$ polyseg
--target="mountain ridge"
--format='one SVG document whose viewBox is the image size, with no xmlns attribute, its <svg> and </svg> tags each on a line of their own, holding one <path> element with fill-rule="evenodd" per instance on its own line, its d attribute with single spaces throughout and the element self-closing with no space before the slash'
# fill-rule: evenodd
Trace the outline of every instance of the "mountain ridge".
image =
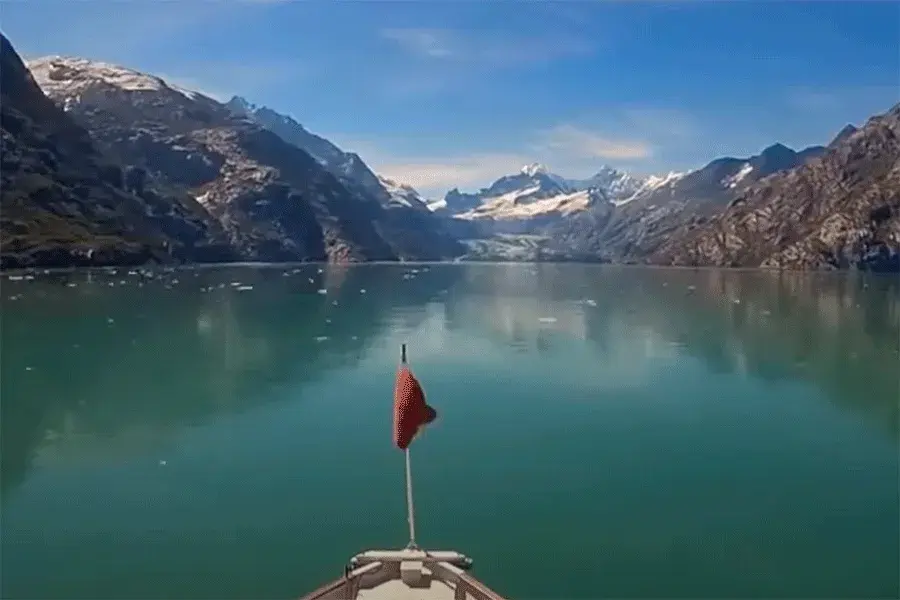
<svg viewBox="0 0 900 600">
<path fill-rule="evenodd" d="M 898 106 L 860 126 L 845 125 L 826 146 L 811 146 L 797 151 L 778 141 L 747 158 L 719 157 L 689 172 L 639 176 L 603 165 L 588 179 L 564 178 L 542 163 L 530 163 L 472 193 L 452 188 L 440 200 L 428 201 L 410 186 L 377 174 L 358 156 L 309 131 L 291 117 L 234 95 L 227 104 L 167 82 L 161 77 L 112 64 L 75 57 L 51 56 L 23 63 L 4 36 L 3 110 L 3 266 L 160 262 L 329 260 L 333 261 L 487 259 L 499 248 L 519 260 L 572 260 L 777 268 L 854 268 L 872 270 L 900 270 Z"/>
</svg>

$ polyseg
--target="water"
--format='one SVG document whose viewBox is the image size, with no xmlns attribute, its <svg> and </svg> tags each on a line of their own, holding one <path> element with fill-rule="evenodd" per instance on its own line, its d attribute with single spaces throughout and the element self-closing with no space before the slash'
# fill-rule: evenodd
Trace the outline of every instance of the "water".
<svg viewBox="0 0 900 600">
<path fill-rule="evenodd" d="M 409 341 L 411 362 L 440 418 L 412 447 L 420 543 L 463 551 L 476 559 L 474 574 L 511 598 L 686 597 L 899 597 L 898 548 L 898 341 L 900 337 L 900 292 L 896 280 L 849 275 L 812 275 L 534 265 L 397 265 L 322 269 L 318 266 L 187 270 L 146 276 L 120 271 L 48 275 L 2 283 L 2 596 L 8 598 L 294 598 L 339 575 L 348 556 L 367 547 L 401 547 L 406 541 L 402 454 L 391 446 L 391 393 L 400 342 Z"/>
</svg>

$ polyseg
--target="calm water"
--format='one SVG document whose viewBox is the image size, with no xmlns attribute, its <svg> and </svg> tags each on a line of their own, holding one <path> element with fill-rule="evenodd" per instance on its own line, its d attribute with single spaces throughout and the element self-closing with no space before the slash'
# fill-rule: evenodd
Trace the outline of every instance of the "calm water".
<svg viewBox="0 0 900 600">
<path fill-rule="evenodd" d="M 900 289 L 896 280 L 848 275 L 792 275 L 540 265 L 396 266 L 340 268 L 236 268 L 160 273 L 152 280 L 123 271 L 49 275 L 33 281 L 2 281 L 2 595 L 6 598 L 294 598 L 339 575 L 348 556 L 368 547 L 401 547 L 406 541 L 402 454 L 390 445 L 391 395 L 399 345 L 407 340 L 413 366 L 440 418 L 412 447 L 420 543 L 461 550 L 475 558 L 475 575 L 511 598 L 686 597 L 898 597 L 900 574 L 898 478 L 898 341 L 900 337 Z"/>
</svg>

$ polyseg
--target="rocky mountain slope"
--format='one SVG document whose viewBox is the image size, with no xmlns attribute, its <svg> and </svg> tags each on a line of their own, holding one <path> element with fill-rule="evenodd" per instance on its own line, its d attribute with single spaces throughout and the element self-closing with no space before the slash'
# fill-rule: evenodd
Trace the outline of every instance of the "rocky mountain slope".
<svg viewBox="0 0 900 600">
<path fill-rule="evenodd" d="M 462 238 L 483 239 L 498 235 L 519 234 L 539 234 L 556 223 L 588 210 L 597 205 L 612 205 L 606 190 L 600 184 L 592 187 L 583 182 L 573 182 L 550 172 L 544 165 L 532 164 L 523 167 L 519 173 L 503 176 L 489 186 L 474 193 L 462 193 L 456 188 L 447 193 L 442 201 L 430 203 L 429 207 L 437 214 L 447 218 L 453 233 Z"/>
<path fill-rule="evenodd" d="M 900 271 L 900 104 L 886 113 L 872 118 L 859 130 L 845 128 L 818 159 L 759 181 L 743 190 L 724 211 L 693 227 L 681 227 L 654 251 L 649 260 L 662 264 L 764 267 L 802 269 L 831 268 L 855 268 L 880 271 Z"/>
<path fill-rule="evenodd" d="M 776 143 L 757 155 L 743 159 L 728 157 L 717 159 L 696 171 L 638 178 L 605 166 L 592 178 L 581 180 L 567 179 L 554 174 L 542 165 L 527 165 L 520 173 L 502 177 L 489 187 L 470 195 L 452 189 L 440 204 L 430 205 L 437 213 L 450 216 L 456 234 L 467 241 L 470 251 L 467 257 L 480 259 L 569 260 L 642 262 L 671 234 L 684 226 L 699 223 L 725 209 L 730 201 L 749 186 L 773 173 L 805 163 L 822 154 L 826 150 L 818 145 L 798 152 Z M 511 234 L 528 236 L 517 242 Z"/>
<path fill-rule="evenodd" d="M 413 188 L 376 175 L 356 153 L 344 151 L 328 140 L 308 131 L 294 119 L 264 106 L 257 106 L 236 95 L 225 105 L 233 114 L 247 119 L 278 135 L 283 140 L 306 151 L 325 169 L 334 175 L 344 186 L 358 194 L 372 199 L 380 204 L 385 212 L 376 223 L 376 227 L 384 236 L 398 256 L 402 258 L 436 260 L 455 257 L 462 253 L 462 247 L 446 228 L 443 220 L 431 214 L 424 201 Z"/>
<path fill-rule="evenodd" d="M 753 184 L 774 173 L 806 163 L 824 153 L 824 148 L 817 146 L 796 152 L 779 143 L 764 150 L 758 155 L 743 159 L 727 157 L 714 160 L 702 168 L 684 174 L 672 173 L 663 178 L 656 178 L 634 193 L 627 202 L 621 203 L 612 210 L 603 206 L 558 223 L 549 232 L 549 249 L 579 257 L 594 256 L 606 261 L 643 262 L 669 237 L 680 229 L 700 223 L 724 210 L 734 198 Z"/>
<path fill-rule="evenodd" d="M 312 260 L 351 261 L 433 257 L 435 243 L 407 224 L 416 222 L 415 216 L 390 214 L 377 199 L 338 178 L 303 150 L 248 119 L 235 117 L 227 107 L 198 93 L 180 89 L 159 78 L 121 67 L 74 58 L 50 57 L 29 62 L 29 68 L 45 93 L 91 133 L 102 150 L 119 158 L 131 173 L 133 186 L 160 195 L 187 195 L 205 211 L 207 221 L 223 230 L 225 240 L 241 260 L 280 261 Z"/>
<path fill-rule="evenodd" d="M 161 196 L 134 187 L 134 174 L 104 157 L 88 134 L 43 94 L 7 38 L 0 34 L 0 111 L 2 127 L 2 162 L 0 172 L 0 263 L 3 268 L 144 263 L 149 261 L 166 262 L 174 260 L 231 259 L 227 246 L 215 243 L 220 230 L 205 220 L 203 209 L 195 201 Z"/>
<path fill-rule="evenodd" d="M 552 173 L 545 165 L 535 163 L 523 166 L 519 173 L 502 176 L 489 186 L 474 193 L 464 193 L 456 188 L 449 191 L 442 200 L 430 203 L 429 207 L 438 214 L 470 220 L 487 219 L 505 221 L 529 221 L 539 216 L 550 215 L 557 212 L 571 214 L 587 208 L 594 199 L 601 198 L 617 204 L 626 203 L 641 190 L 655 187 L 661 180 L 655 177 L 641 178 L 604 166 L 592 177 L 585 179 L 568 179 Z"/>
</svg>

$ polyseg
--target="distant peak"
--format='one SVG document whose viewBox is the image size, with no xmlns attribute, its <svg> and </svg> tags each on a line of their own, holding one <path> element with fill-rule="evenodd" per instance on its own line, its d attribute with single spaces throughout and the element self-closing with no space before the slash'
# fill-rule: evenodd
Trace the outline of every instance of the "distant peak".
<svg viewBox="0 0 900 600">
<path fill-rule="evenodd" d="M 762 153 L 765 155 L 776 154 L 795 153 L 792 149 L 779 142 L 772 145 L 764 149 Z"/>
<path fill-rule="evenodd" d="M 240 96 L 235 95 L 225 104 L 235 107 L 239 107 L 247 110 L 251 110 L 256 107 L 246 99 Z"/>
<path fill-rule="evenodd" d="M 523 166 L 521 170 L 522 173 L 528 176 L 533 177 L 539 174 L 543 174 L 545 175 L 549 173 L 549 169 L 545 165 L 538 163 L 531 163 L 531 164 Z"/>
<path fill-rule="evenodd" d="M 858 131 L 858 128 L 851 124 L 848 124 L 842 128 L 832 141 L 830 145 L 833 146 L 838 144 L 842 142 L 851 136 Z"/>
</svg>

